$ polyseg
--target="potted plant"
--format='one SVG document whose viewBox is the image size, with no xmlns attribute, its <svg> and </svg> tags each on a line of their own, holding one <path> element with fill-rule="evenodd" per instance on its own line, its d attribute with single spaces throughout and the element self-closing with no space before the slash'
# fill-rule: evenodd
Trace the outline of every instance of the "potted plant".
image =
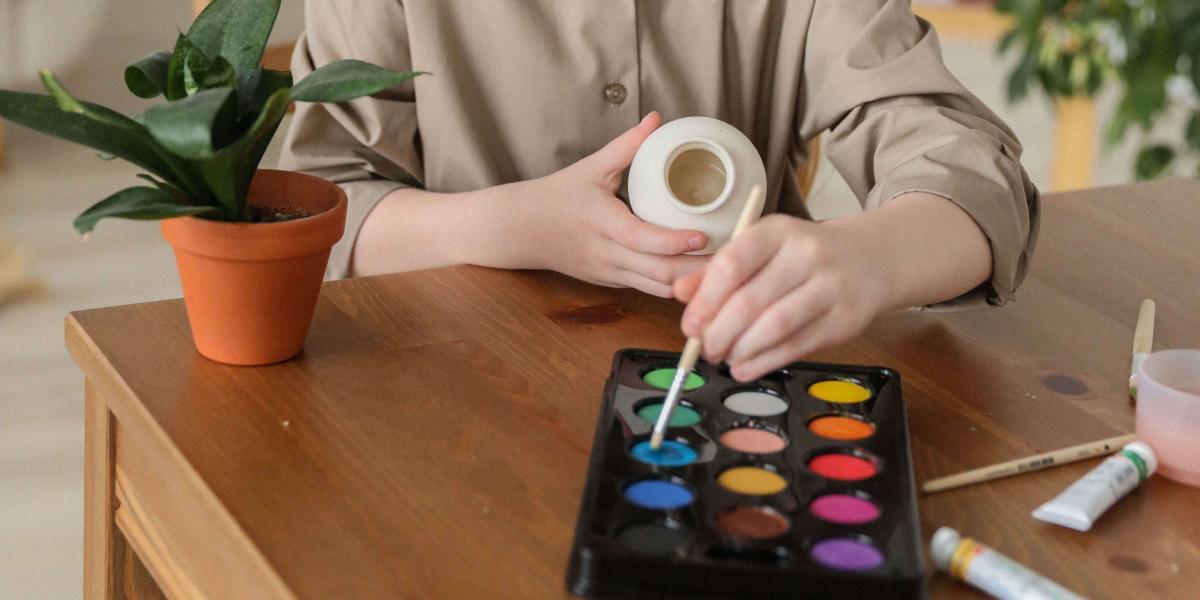
<svg viewBox="0 0 1200 600">
<path fill-rule="evenodd" d="M 147 171 L 139 176 L 150 184 L 121 190 L 82 212 L 73 223 L 80 234 L 89 234 L 100 219 L 111 217 L 161 221 L 162 236 L 173 246 L 196 350 L 219 362 L 244 365 L 266 364 L 288 359 L 302 350 L 331 246 L 343 235 L 347 197 L 335 184 L 304 174 L 258 168 L 263 155 L 291 102 L 342 102 L 390 89 L 421 73 L 400 73 L 356 60 L 342 60 L 321 67 L 294 85 L 290 72 L 262 69 L 261 59 L 280 7 L 280 0 L 214 0 L 178 38 L 172 51 L 161 51 L 129 64 L 123 76 L 130 91 L 141 98 L 166 98 L 133 118 L 74 98 L 48 70 L 40 73 L 49 95 L 0 90 L 0 118 L 98 150 L 103 158 L 121 158 Z"/>
<path fill-rule="evenodd" d="M 1187 122 L 1173 139 L 1162 137 L 1142 141 L 1134 169 L 1138 179 L 1147 179 L 1170 173 L 1172 169 L 1200 159 L 1200 2 L 1188 0 L 998 0 L 996 10 L 1014 17 L 1014 26 L 1000 42 L 1000 52 L 1016 52 L 1018 59 L 1009 80 L 1008 94 L 1011 101 L 1024 97 L 1032 86 L 1037 85 L 1051 98 L 1093 97 L 1107 81 L 1116 79 L 1122 88 L 1119 102 L 1105 132 L 1105 143 L 1110 147 L 1123 140 L 1133 124 L 1147 134 L 1163 119 L 1182 113 Z"/>
</svg>

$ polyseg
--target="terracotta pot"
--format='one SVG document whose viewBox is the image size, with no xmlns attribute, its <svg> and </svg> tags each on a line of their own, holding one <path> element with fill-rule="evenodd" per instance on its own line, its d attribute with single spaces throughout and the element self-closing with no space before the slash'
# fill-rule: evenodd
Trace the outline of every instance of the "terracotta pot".
<svg viewBox="0 0 1200 600">
<path fill-rule="evenodd" d="M 263 207 L 305 209 L 311 216 L 297 220 L 269 223 L 231 223 L 187 217 L 161 221 L 161 233 L 174 249 L 195 346 L 202 355 L 219 362 L 238 365 L 262 365 L 286 360 L 301 352 L 317 300 L 331 246 L 343 236 L 346 214 L 346 195 L 338 186 L 322 179 L 300 173 L 259 169 L 249 191 L 250 204 Z"/>
</svg>

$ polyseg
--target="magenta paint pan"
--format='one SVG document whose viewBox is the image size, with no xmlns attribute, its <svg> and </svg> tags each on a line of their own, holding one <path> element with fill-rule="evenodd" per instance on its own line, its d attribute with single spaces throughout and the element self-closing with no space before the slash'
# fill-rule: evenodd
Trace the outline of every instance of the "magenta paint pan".
<svg viewBox="0 0 1200 600">
<path fill-rule="evenodd" d="M 881 508 L 864 494 L 851 492 L 839 492 L 822 495 L 816 498 L 809 504 L 809 512 L 814 516 L 826 522 L 844 525 L 859 525 L 873 522 L 881 516 L 882 512 Z"/>
</svg>

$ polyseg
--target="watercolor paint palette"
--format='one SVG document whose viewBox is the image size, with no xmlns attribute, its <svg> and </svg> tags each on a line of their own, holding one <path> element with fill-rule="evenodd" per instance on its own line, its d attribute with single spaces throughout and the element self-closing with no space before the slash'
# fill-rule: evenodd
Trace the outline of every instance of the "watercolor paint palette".
<svg viewBox="0 0 1200 600">
<path fill-rule="evenodd" d="M 688 379 L 662 448 L 650 450 L 648 441 L 679 354 L 626 348 L 616 354 L 599 419 L 567 577 L 568 588 L 577 595 L 601 597 L 712 598 L 916 598 L 922 596 L 919 529 L 906 415 L 898 373 L 881 368 L 799 362 L 750 384 L 733 381 L 725 366 L 700 362 Z"/>
</svg>

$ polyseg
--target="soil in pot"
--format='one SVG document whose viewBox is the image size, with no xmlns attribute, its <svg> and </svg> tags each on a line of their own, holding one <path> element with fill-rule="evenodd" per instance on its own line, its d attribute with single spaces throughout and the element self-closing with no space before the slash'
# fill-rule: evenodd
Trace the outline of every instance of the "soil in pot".
<svg viewBox="0 0 1200 600">
<path fill-rule="evenodd" d="M 309 211 L 301 207 L 293 206 L 278 206 L 271 205 L 267 206 L 250 206 L 249 210 L 252 223 L 270 223 L 296 220 L 308 217 L 313 215 Z"/>
</svg>

